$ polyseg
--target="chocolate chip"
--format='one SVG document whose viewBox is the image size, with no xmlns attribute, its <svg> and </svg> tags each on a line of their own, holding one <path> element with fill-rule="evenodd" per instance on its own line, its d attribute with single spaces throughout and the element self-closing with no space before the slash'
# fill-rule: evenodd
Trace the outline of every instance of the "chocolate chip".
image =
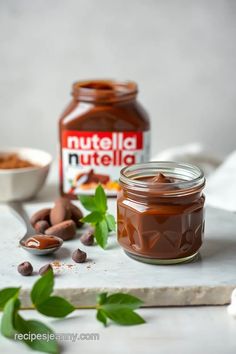
<svg viewBox="0 0 236 354">
<path fill-rule="evenodd" d="M 72 258 L 74 262 L 79 263 L 84 263 L 86 261 L 87 255 L 87 254 L 79 249 L 75 250 L 72 254 Z"/>
<path fill-rule="evenodd" d="M 67 220 L 71 219 L 71 213 L 72 215 L 70 203 L 66 201 L 65 200 L 64 198 L 60 198 L 55 202 L 55 206 L 51 209 L 50 216 L 50 220 L 52 225 L 55 225 Z"/>
<path fill-rule="evenodd" d="M 51 235 L 56 236 L 64 240 L 65 241 L 72 239 L 76 234 L 76 226 L 73 220 L 67 220 L 62 222 L 47 229 L 45 232 L 46 235 Z"/>
<path fill-rule="evenodd" d="M 80 240 L 84 245 L 89 246 L 93 245 L 94 243 L 94 233 L 93 235 L 94 231 L 92 230 L 88 230 L 88 231 L 81 235 Z"/>
<path fill-rule="evenodd" d="M 47 228 L 48 229 L 50 227 L 49 223 L 45 220 L 41 220 L 37 222 L 36 223 L 34 226 L 35 231 L 38 233 L 44 234 Z"/>
<path fill-rule="evenodd" d="M 50 213 L 51 209 L 49 208 L 44 208 L 33 214 L 30 220 L 31 223 L 33 227 L 34 227 L 37 222 L 43 220 L 48 221 L 46 222 L 50 223 Z"/>
<path fill-rule="evenodd" d="M 53 269 L 51 265 L 52 264 L 47 264 L 43 266 L 39 269 L 39 274 L 42 275 L 43 275 L 49 271 L 50 270 L 54 271 L 53 270 Z"/>
<path fill-rule="evenodd" d="M 20 264 L 19 264 L 17 269 L 20 274 L 24 276 L 28 276 L 32 274 L 33 270 L 33 268 L 30 262 L 24 262 Z"/>
</svg>

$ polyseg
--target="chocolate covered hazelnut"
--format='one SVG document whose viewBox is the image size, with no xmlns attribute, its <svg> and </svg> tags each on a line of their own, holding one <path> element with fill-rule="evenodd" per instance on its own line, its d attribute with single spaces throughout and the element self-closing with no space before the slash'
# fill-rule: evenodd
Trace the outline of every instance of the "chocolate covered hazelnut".
<svg viewBox="0 0 236 354">
<path fill-rule="evenodd" d="M 71 214 L 72 214 L 71 210 L 71 206 L 69 202 L 68 200 L 68 202 L 63 198 L 59 198 L 55 203 L 54 207 L 51 209 L 50 216 L 50 221 L 53 226 L 67 220 L 71 219 Z"/>
<path fill-rule="evenodd" d="M 33 270 L 33 268 L 31 264 L 32 263 L 25 261 L 27 262 L 24 262 L 18 265 L 17 269 L 20 274 L 24 276 L 28 276 L 32 274 Z"/>
<path fill-rule="evenodd" d="M 72 254 L 72 260 L 77 263 L 84 263 L 86 261 L 87 255 L 87 254 L 79 249 L 75 250 Z"/>
<path fill-rule="evenodd" d="M 37 222 L 43 220 L 48 221 L 46 222 L 50 223 L 50 213 L 51 209 L 49 208 L 44 208 L 33 214 L 30 220 L 31 223 L 33 227 L 34 227 Z"/>
<path fill-rule="evenodd" d="M 76 224 L 77 228 L 81 228 L 83 226 L 83 222 L 82 222 L 79 220 L 83 218 L 83 214 L 82 212 L 78 207 L 71 203 L 70 207 L 71 209 L 71 218 Z"/>
<path fill-rule="evenodd" d="M 76 225 L 74 221 L 72 220 L 66 220 L 47 229 L 45 232 L 46 235 L 53 235 L 58 237 L 64 240 L 64 241 L 72 239 L 76 234 Z"/>
<path fill-rule="evenodd" d="M 38 233 L 44 234 L 47 228 L 48 229 L 50 227 L 49 223 L 45 220 L 41 220 L 37 222 L 36 223 L 34 226 L 35 231 Z"/>
<path fill-rule="evenodd" d="M 82 212 L 78 207 L 73 204 L 71 204 L 71 211 L 72 215 L 71 216 L 72 220 L 77 224 L 75 225 L 79 228 L 82 227 L 84 223 L 79 220 L 83 218 L 83 214 Z"/>
<path fill-rule="evenodd" d="M 54 271 L 53 270 L 53 269 L 51 265 L 52 264 L 47 264 L 43 266 L 39 269 L 39 274 L 42 275 L 43 275 L 49 271 L 50 270 Z"/>
<path fill-rule="evenodd" d="M 80 240 L 84 245 L 89 246 L 93 245 L 94 243 L 94 232 L 92 229 L 85 232 L 85 233 L 81 235 Z"/>
</svg>

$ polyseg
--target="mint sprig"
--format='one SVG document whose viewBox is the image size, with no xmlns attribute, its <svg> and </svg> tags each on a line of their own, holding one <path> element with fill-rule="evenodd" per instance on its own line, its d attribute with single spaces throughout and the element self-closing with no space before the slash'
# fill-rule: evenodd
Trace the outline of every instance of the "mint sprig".
<svg viewBox="0 0 236 354">
<path fill-rule="evenodd" d="M 19 294 L 20 288 L 6 288 L 0 291 L 0 305 L 3 309 L 3 313 L 1 321 L 1 331 L 2 335 L 9 338 L 14 338 L 15 333 L 22 334 L 28 333 L 49 335 L 54 333 L 50 328 L 40 321 L 32 320 L 25 320 L 19 313 L 21 303 L 19 299 Z M 63 298 L 58 296 L 52 296 L 54 285 L 54 276 L 52 270 L 50 270 L 37 280 L 31 291 L 31 299 L 34 306 L 37 311 L 49 317 L 65 317 L 75 309 L 73 305 Z M 31 348 L 43 352 L 55 354 L 59 353 L 58 345 L 55 339 L 50 336 L 48 340 L 38 339 L 36 335 L 34 340 L 32 338 L 23 341 Z"/>
<path fill-rule="evenodd" d="M 134 310 L 140 307 L 144 303 L 140 299 L 131 295 L 127 294 L 119 293 L 113 294 L 108 296 L 107 293 L 102 293 L 98 295 L 97 302 L 97 313 L 96 317 L 98 321 L 102 322 L 106 327 L 107 323 L 107 318 L 121 325 L 136 325 L 145 323 L 145 320 L 138 314 Z"/>
<path fill-rule="evenodd" d="M 13 339 L 15 334 L 35 334 L 34 338 L 21 338 L 31 349 L 47 353 L 55 354 L 59 354 L 59 347 L 56 339 L 51 336 L 55 334 L 53 330 L 43 323 L 34 319 L 26 320 L 19 314 L 21 303 L 19 299 L 20 288 L 6 288 L 0 291 L 0 304 L 3 309 L 3 313 L 1 321 L 1 332 L 3 336 Z M 100 293 L 97 298 L 97 302 L 96 306 L 90 307 L 97 310 L 96 316 L 97 320 L 101 322 L 106 326 L 108 319 L 122 325 L 135 325 L 145 323 L 144 319 L 134 311 L 144 303 L 141 300 L 128 294 L 118 293 L 110 295 L 106 293 Z M 37 311 L 47 316 L 54 317 L 65 317 L 75 309 L 68 301 L 61 297 L 52 295 L 54 284 L 54 273 L 50 270 L 34 283 L 31 293 L 31 299 Z M 42 335 L 40 339 L 37 334 Z M 47 340 L 44 339 L 46 334 Z"/>
<path fill-rule="evenodd" d="M 31 300 L 38 312 L 50 317 L 65 317 L 69 314 L 75 310 L 74 306 L 67 301 L 63 298 L 58 296 L 51 296 L 53 291 L 54 283 L 54 278 L 53 271 L 49 270 L 35 283 L 31 291 Z"/>
<path fill-rule="evenodd" d="M 95 229 L 95 234 L 94 234 L 97 244 L 104 249 L 106 248 L 109 232 L 116 230 L 116 224 L 114 216 L 108 213 L 107 200 L 103 187 L 100 184 L 96 189 L 94 196 L 79 195 L 79 199 L 84 208 L 91 212 L 88 215 L 81 219 L 82 222 L 91 224 Z"/>
</svg>

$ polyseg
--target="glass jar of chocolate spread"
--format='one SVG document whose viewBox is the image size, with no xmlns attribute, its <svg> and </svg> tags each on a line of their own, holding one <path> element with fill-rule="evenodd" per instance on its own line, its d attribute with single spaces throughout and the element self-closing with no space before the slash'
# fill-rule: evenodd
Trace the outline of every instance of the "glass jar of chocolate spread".
<svg viewBox="0 0 236 354">
<path fill-rule="evenodd" d="M 203 192 L 205 181 L 204 174 L 198 167 L 188 164 L 183 164 L 172 162 L 151 162 L 144 164 L 138 164 L 121 169 L 120 180 L 121 189 L 118 195 L 117 205 L 118 211 L 118 241 L 128 255 L 135 259 L 148 263 L 159 264 L 171 264 L 185 262 L 189 261 L 195 258 L 202 244 L 204 232 L 204 206 L 205 198 Z"/>
<path fill-rule="evenodd" d="M 119 188 L 118 181 L 121 167 L 132 165 L 136 163 L 147 162 L 149 159 L 150 135 L 149 137 L 150 125 L 148 115 L 140 104 L 136 100 L 138 90 L 137 85 L 133 82 L 120 82 L 109 80 L 95 80 L 93 81 L 83 81 L 77 82 L 73 85 L 71 102 L 62 115 L 59 125 L 60 129 L 60 186 L 61 194 L 72 198 L 79 194 L 93 194 L 98 184 L 102 184 L 108 196 L 116 195 Z"/>
</svg>

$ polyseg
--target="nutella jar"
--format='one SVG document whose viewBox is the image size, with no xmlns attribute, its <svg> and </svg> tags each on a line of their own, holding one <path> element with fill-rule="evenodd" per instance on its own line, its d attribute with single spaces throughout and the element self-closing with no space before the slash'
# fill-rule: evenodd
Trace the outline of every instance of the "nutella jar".
<svg viewBox="0 0 236 354">
<path fill-rule="evenodd" d="M 59 121 L 60 133 L 60 190 L 62 195 L 74 198 L 79 194 L 93 194 L 98 184 L 102 184 L 108 197 L 116 195 L 119 188 L 118 181 L 121 167 L 132 165 L 136 163 L 146 162 L 149 160 L 150 140 L 149 132 L 150 126 L 148 115 L 136 99 L 138 90 L 137 85 L 133 82 L 120 82 L 108 80 L 105 81 L 96 80 L 92 81 L 81 81 L 74 84 L 72 90 L 72 100 Z"/>
<path fill-rule="evenodd" d="M 118 241 L 128 255 L 137 260 L 148 263 L 159 264 L 169 264 L 180 263 L 190 261 L 195 258 L 202 244 L 204 232 L 204 206 L 205 198 L 203 192 L 205 181 L 204 174 L 198 167 L 188 164 L 181 164 L 173 162 L 149 162 L 151 163 L 133 165 L 122 169 L 120 176 L 120 181 L 121 189 L 118 194 L 117 207 L 118 214 L 117 218 L 118 222 Z"/>
</svg>

